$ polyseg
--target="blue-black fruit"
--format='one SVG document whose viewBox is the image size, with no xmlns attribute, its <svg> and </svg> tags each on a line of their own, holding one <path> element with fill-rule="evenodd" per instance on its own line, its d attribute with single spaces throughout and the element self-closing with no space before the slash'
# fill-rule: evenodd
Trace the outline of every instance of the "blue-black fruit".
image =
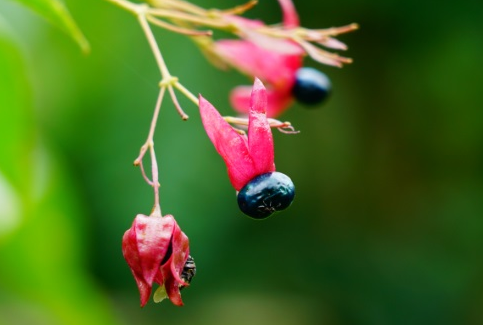
<svg viewBox="0 0 483 325">
<path fill-rule="evenodd" d="M 292 93 L 298 102 L 308 105 L 317 105 L 324 101 L 331 93 L 331 83 L 328 77 L 323 73 L 315 69 L 305 67 L 297 70 L 295 83 L 292 89 Z"/>
<path fill-rule="evenodd" d="M 271 172 L 257 176 L 245 185 L 238 194 L 237 199 L 240 210 L 245 214 L 256 219 L 263 219 L 268 217 L 272 214 L 277 211 L 283 210 L 290 206 L 294 198 L 295 192 L 294 184 L 289 177 L 282 173 L 278 172 Z"/>
</svg>

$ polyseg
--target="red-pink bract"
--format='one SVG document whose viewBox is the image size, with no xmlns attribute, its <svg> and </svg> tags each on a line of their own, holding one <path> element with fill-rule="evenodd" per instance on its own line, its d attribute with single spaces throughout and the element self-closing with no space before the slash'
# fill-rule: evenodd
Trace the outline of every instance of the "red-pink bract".
<svg viewBox="0 0 483 325">
<path fill-rule="evenodd" d="M 230 181 L 234 188 L 238 191 L 244 187 L 250 180 L 259 175 L 273 171 L 275 172 L 273 139 L 270 127 L 266 115 L 267 94 L 265 88 L 260 80 L 255 79 L 250 101 L 249 116 L 248 136 L 239 134 L 219 113 L 207 100 L 200 96 L 199 101 L 200 112 L 203 124 L 208 136 L 223 159 L 227 167 Z"/>
<path fill-rule="evenodd" d="M 274 117 L 281 114 L 293 101 L 291 90 L 295 82 L 295 73 L 302 65 L 304 50 L 293 42 L 266 37 L 256 33 L 249 33 L 247 29 L 243 36 L 248 40 L 221 40 L 215 43 L 215 51 L 228 62 L 247 75 L 257 77 L 267 83 L 268 87 L 267 92 L 268 96 L 267 117 Z M 234 109 L 242 113 L 247 113 L 248 106 L 246 104 L 249 100 L 250 94 L 246 87 L 242 86 L 234 89 L 229 98 Z M 291 0 L 279 0 L 283 13 L 283 27 L 288 28 L 296 28 L 299 24 L 299 18 Z"/>
</svg>

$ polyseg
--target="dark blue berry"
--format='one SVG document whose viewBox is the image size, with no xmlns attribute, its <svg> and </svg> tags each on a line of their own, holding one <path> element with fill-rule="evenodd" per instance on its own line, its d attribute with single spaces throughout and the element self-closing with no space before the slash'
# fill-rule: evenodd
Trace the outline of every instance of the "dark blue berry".
<svg viewBox="0 0 483 325">
<path fill-rule="evenodd" d="M 272 214 L 277 211 L 283 210 L 290 206 L 294 198 L 295 192 L 294 184 L 288 176 L 279 172 L 271 172 L 257 176 L 245 185 L 238 194 L 237 199 L 240 210 L 245 214 L 256 219 L 263 219 L 268 217 Z"/>
<path fill-rule="evenodd" d="M 325 100 L 329 95 L 331 91 L 331 83 L 328 77 L 324 73 L 312 68 L 299 68 L 296 73 L 296 80 L 292 90 L 292 93 L 298 102 L 308 105 L 314 105 L 319 104 Z"/>
</svg>

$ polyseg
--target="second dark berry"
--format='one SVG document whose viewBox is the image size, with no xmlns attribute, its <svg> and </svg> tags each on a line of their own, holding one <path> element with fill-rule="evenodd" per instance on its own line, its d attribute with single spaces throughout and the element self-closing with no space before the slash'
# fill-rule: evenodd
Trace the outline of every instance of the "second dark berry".
<svg viewBox="0 0 483 325">
<path fill-rule="evenodd" d="M 328 77 L 324 73 L 312 68 L 305 67 L 297 70 L 295 83 L 292 89 L 292 93 L 298 102 L 307 105 L 316 105 L 321 103 L 331 94 L 331 83 Z"/>
</svg>

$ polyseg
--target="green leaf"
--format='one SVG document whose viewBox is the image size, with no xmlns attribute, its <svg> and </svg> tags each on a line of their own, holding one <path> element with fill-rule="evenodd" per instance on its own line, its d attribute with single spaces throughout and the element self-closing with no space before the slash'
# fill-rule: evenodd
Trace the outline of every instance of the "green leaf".
<svg viewBox="0 0 483 325">
<path fill-rule="evenodd" d="M 118 323 L 112 313 L 107 299 L 90 275 L 85 265 L 86 243 L 86 232 L 85 215 L 79 202 L 74 183 L 61 159 L 49 147 L 43 138 L 34 118 L 30 84 L 22 53 L 10 35 L 3 33 L 7 28 L 0 27 L 0 242 L 0 324 L 10 325 L 33 324 L 66 325 L 114 325 Z"/>
<path fill-rule="evenodd" d="M 83 213 L 75 192 L 75 187 L 62 163 L 55 154 L 41 143 L 35 149 L 35 166 L 31 179 L 33 189 L 24 202 L 22 224 L 7 240 L 0 244 L 0 297 L 2 289 L 7 294 L 14 294 L 20 300 L 30 301 L 44 312 L 52 320 L 44 324 L 81 325 L 89 324 L 96 325 L 116 325 L 117 321 L 111 312 L 108 302 L 85 268 L 86 230 Z M 30 311 L 28 305 L 14 315 L 14 319 Z M 21 325 L 22 321 L 8 324 Z"/>
<path fill-rule="evenodd" d="M 27 153 L 31 152 L 34 145 L 34 135 L 35 131 L 34 126 L 30 85 L 27 77 L 27 73 L 24 68 L 23 58 L 17 46 L 6 32 L 9 28 L 3 28 L 0 20 L 0 69 L 1 73 L 0 84 L 0 134 L 2 141 L 0 148 L 0 170 L 4 179 L 3 184 L 11 184 L 3 186 L 6 192 L 13 192 L 7 189 L 13 184 L 16 192 L 27 192 L 29 185 L 29 173 L 31 169 L 31 161 Z"/>
<path fill-rule="evenodd" d="M 73 38 L 81 48 L 84 53 L 88 53 L 90 50 L 90 46 L 87 40 L 77 25 L 64 4 L 58 0 L 13 0 L 25 5 L 49 21 L 55 26 L 61 29 Z"/>
</svg>

